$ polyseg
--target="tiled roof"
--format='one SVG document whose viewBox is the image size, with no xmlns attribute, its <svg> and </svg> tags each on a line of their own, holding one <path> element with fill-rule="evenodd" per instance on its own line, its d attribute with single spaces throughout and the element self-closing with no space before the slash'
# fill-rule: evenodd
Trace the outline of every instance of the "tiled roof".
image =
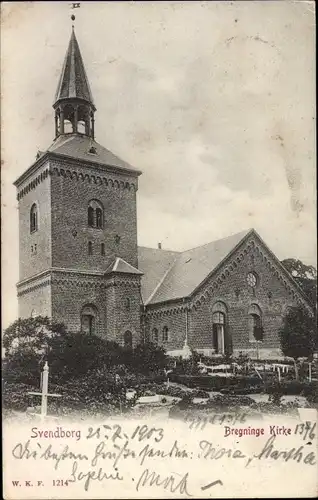
<svg viewBox="0 0 318 500">
<path fill-rule="evenodd" d="M 162 249 L 156 249 L 144 247 L 138 247 L 138 267 L 144 274 L 142 281 L 142 295 L 144 303 L 146 303 L 159 285 L 165 276 L 165 275 L 180 254 L 181 253 Z"/>
<path fill-rule="evenodd" d="M 84 99 L 94 105 L 91 91 L 77 40 L 75 34 L 74 30 L 72 30 L 71 38 L 69 44 L 67 52 L 65 57 L 63 66 L 55 97 L 55 103 L 61 99 L 76 98 Z"/>
<path fill-rule="evenodd" d="M 139 247 L 138 252 L 139 268 L 144 274 L 142 281 L 142 291 L 143 299 L 146 304 L 150 304 L 187 297 L 191 294 L 243 239 L 251 230 L 247 230 L 222 239 L 182 252 L 176 252 Z"/>
<path fill-rule="evenodd" d="M 106 273 L 111 273 L 113 272 L 118 273 L 131 274 L 138 275 L 142 275 L 142 272 L 126 262 L 126 261 L 119 257 L 117 257 L 114 262 L 107 270 Z"/>
<path fill-rule="evenodd" d="M 139 172 L 138 170 L 126 162 L 122 160 L 107 149 L 88 136 L 76 134 L 65 134 L 58 137 L 46 151 L 74 158 L 92 162 L 124 169 L 132 170 Z M 88 152 L 94 147 L 96 154 Z"/>
</svg>

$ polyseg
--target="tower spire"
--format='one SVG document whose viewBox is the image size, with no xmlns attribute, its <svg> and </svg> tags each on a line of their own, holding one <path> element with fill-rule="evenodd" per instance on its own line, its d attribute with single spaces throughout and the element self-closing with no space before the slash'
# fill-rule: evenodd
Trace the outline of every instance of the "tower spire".
<svg viewBox="0 0 318 500">
<path fill-rule="evenodd" d="M 55 96 L 55 100 L 53 107 L 55 110 L 55 133 L 56 137 L 62 134 L 71 133 L 80 133 L 94 138 L 94 113 L 96 109 L 78 43 L 76 38 L 74 26 L 72 26 L 71 36 L 61 73 Z"/>
</svg>

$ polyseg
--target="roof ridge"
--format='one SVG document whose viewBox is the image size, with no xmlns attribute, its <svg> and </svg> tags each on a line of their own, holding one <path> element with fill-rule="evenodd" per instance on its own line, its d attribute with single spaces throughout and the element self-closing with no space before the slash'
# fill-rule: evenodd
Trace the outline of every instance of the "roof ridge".
<svg viewBox="0 0 318 500">
<path fill-rule="evenodd" d="M 142 248 L 151 250 L 155 250 L 169 252 L 180 254 L 182 254 L 182 251 L 168 249 L 162 248 L 159 249 L 159 248 L 145 246 L 143 245 L 138 245 L 138 248 Z"/>
<path fill-rule="evenodd" d="M 180 253 L 184 253 L 200 248 L 202 248 L 216 242 L 220 241 L 225 240 L 234 236 L 236 236 L 240 234 L 242 234 L 242 239 L 243 237 L 243 233 L 245 237 L 248 233 L 249 233 L 254 230 L 254 228 L 250 228 L 250 229 L 237 232 L 227 236 L 210 241 L 201 245 L 198 245 L 195 247 L 190 248 L 186 250 L 180 252 Z"/>
<path fill-rule="evenodd" d="M 151 294 L 148 298 L 145 304 L 149 304 L 152 299 L 153 299 L 157 292 L 158 291 L 165 280 L 167 276 L 174 266 L 176 262 L 178 259 L 179 255 L 177 256 L 176 256 L 171 265 L 166 271 Z"/>
</svg>

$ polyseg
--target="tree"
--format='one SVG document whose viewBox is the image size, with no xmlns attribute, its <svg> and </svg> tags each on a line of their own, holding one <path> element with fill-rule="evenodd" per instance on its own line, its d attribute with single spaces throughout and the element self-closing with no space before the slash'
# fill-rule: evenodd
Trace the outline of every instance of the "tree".
<svg viewBox="0 0 318 500">
<path fill-rule="evenodd" d="M 70 379 L 83 379 L 96 370 L 100 370 L 104 373 L 123 364 L 132 372 L 145 374 L 162 369 L 166 366 L 166 356 L 163 348 L 153 344 L 139 344 L 134 350 L 123 347 L 116 343 L 94 335 L 67 332 L 64 325 L 52 322 L 49 318 L 39 316 L 35 318 L 20 319 L 16 321 L 5 330 L 3 338 L 3 345 L 5 349 L 4 377 L 6 381 L 29 383 L 38 385 L 41 370 L 45 360 L 48 360 L 50 371 L 50 381 L 54 383 L 64 383 Z"/>
<path fill-rule="evenodd" d="M 44 360 L 48 357 L 51 347 L 59 338 L 62 339 L 66 332 L 64 324 L 52 322 L 48 317 L 39 316 L 35 318 L 19 319 L 6 329 L 3 336 L 3 345 L 5 353 L 5 378 L 8 380 L 22 381 L 28 383 L 38 383 L 39 379 L 39 373 Z"/>
<path fill-rule="evenodd" d="M 315 347 L 317 334 L 315 317 L 307 312 L 307 310 L 300 306 L 295 307 L 290 307 L 283 321 L 283 325 L 279 331 L 281 346 L 283 353 L 287 356 L 294 358 L 296 377 L 298 380 L 297 360 L 301 357 L 312 357 Z"/>
<path fill-rule="evenodd" d="M 300 260 L 289 258 L 282 261 L 281 262 L 285 268 L 292 276 L 298 284 L 302 289 L 311 305 L 316 308 L 317 298 L 317 271 L 314 266 L 310 265 L 304 265 Z"/>
<path fill-rule="evenodd" d="M 98 336 L 80 332 L 76 333 L 66 333 L 63 337 L 55 338 L 51 344 L 51 348 L 49 358 L 50 372 L 52 379 L 61 382 L 66 381 L 71 378 L 79 378 L 85 375 L 92 370 L 97 370 L 109 368 L 114 365 L 121 365 L 124 361 L 124 355 L 123 348 L 118 344 L 114 342 L 108 341 Z"/>
<path fill-rule="evenodd" d="M 136 346 L 131 356 L 131 362 L 130 364 L 134 371 L 145 373 L 153 371 L 157 371 L 162 370 L 166 367 L 167 363 L 167 359 L 165 349 L 162 347 L 152 343 L 143 343 Z"/>
</svg>

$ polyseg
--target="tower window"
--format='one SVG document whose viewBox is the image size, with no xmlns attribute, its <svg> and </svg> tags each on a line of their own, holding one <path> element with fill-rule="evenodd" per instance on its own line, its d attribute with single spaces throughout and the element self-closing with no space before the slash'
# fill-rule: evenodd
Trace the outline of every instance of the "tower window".
<svg viewBox="0 0 318 500">
<path fill-rule="evenodd" d="M 159 337 L 158 330 L 157 328 L 153 328 L 152 333 L 152 339 L 154 343 L 158 343 L 159 341 Z"/>
<path fill-rule="evenodd" d="M 103 243 L 101 243 L 101 255 L 104 256 L 105 256 L 105 244 Z"/>
<path fill-rule="evenodd" d="M 38 230 L 38 212 L 36 204 L 33 204 L 30 211 L 30 233 L 34 232 Z"/>
<path fill-rule="evenodd" d="M 96 227 L 98 228 L 102 228 L 102 209 L 98 207 L 96 209 Z"/>
<path fill-rule="evenodd" d="M 89 206 L 88 209 L 88 224 L 90 227 L 94 227 L 94 210 L 93 208 Z"/>
<path fill-rule="evenodd" d="M 91 227 L 101 229 L 103 228 L 103 222 L 104 224 L 103 217 L 103 207 L 101 203 L 97 200 L 92 200 L 89 202 L 87 216 L 88 214 L 88 226 Z"/>
<path fill-rule="evenodd" d="M 126 298 L 125 301 L 125 306 L 126 310 L 130 310 L 131 302 L 130 298 Z"/>
<path fill-rule="evenodd" d="M 88 244 L 88 255 L 92 255 L 93 253 L 93 245 L 91 241 L 89 241 Z"/>
<path fill-rule="evenodd" d="M 168 328 L 169 327 L 165 326 L 163 328 L 162 334 L 163 332 L 162 339 L 163 337 L 163 342 L 168 342 L 169 338 L 169 333 Z"/>
</svg>

